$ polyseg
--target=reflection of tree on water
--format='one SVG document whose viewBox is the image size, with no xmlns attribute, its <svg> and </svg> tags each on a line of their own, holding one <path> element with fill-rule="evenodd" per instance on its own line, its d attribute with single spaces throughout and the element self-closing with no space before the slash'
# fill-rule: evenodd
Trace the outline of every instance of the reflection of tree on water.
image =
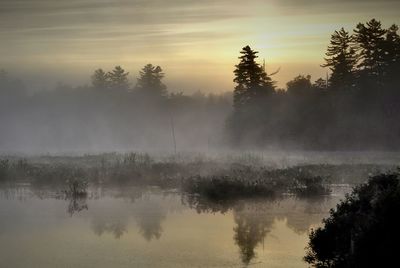
<svg viewBox="0 0 400 268">
<path fill-rule="evenodd" d="M 313 224 L 318 224 L 326 213 L 338 202 L 337 198 L 328 198 L 316 199 L 288 197 L 282 198 L 275 198 L 252 200 L 211 200 L 198 195 L 182 195 L 182 203 L 197 211 L 199 213 L 225 213 L 229 211 L 233 211 L 235 224 L 234 231 L 234 242 L 239 248 L 241 260 L 245 266 L 249 265 L 256 257 L 255 249 L 261 244 L 263 244 L 264 240 L 273 227 L 273 223 L 277 220 L 285 220 L 288 227 L 296 233 L 301 235 L 308 231 Z"/>
<path fill-rule="evenodd" d="M 77 212 L 88 209 L 87 201 L 88 195 L 88 184 L 86 180 L 85 180 L 74 178 L 75 179 L 67 180 L 67 186 L 63 193 L 65 197 L 66 200 L 69 200 L 67 211 L 70 216 Z"/>
<path fill-rule="evenodd" d="M 187 195 L 182 195 L 181 197 L 181 201 L 183 205 L 188 205 L 191 209 L 195 209 L 197 213 L 221 213 L 223 214 L 230 210 L 234 206 L 236 202 L 235 202 L 231 200 L 210 200 L 204 197 L 196 195 L 192 195 L 191 194 Z"/>
<path fill-rule="evenodd" d="M 274 217 L 268 217 L 268 215 L 261 215 L 252 210 L 248 210 L 247 208 L 239 210 L 234 209 L 234 219 L 235 223 L 234 232 L 234 238 L 235 244 L 239 247 L 241 260 L 245 266 L 249 265 L 252 260 L 257 256 L 255 250 L 258 245 L 263 244 L 265 238 L 267 234 L 271 231 L 274 220 Z"/>
<path fill-rule="evenodd" d="M 88 210 L 87 199 L 86 195 L 85 197 L 70 196 L 65 199 L 70 201 L 69 202 L 67 209 L 67 213 L 71 216 L 75 213 L 79 212 L 83 210 Z"/>
<path fill-rule="evenodd" d="M 91 226 L 94 233 L 99 236 L 105 233 L 110 233 L 117 239 L 121 238 L 124 234 L 128 232 L 128 223 L 132 217 L 138 228 L 139 233 L 145 240 L 149 241 L 160 238 L 163 232 L 162 223 L 165 219 L 167 214 L 167 210 L 163 203 L 163 199 L 151 194 L 149 195 L 144 195 L 136 199 L 133 203 L 129 202 L 124 202 L 124 204 L 118 203 L 118 206 L 111 206 L 106 209 L 103 207 L 98 207 L 93 216 Z M 113 204 L 111 201 L 108 205 Z"/>
<path fill-rule="evenodd" d="M 117 239 L 122 238 L 123 234 L 127 232 L 126 223 L 121 220 L 116 220 L 108 221 L 108 223 L 106 219 L 103 219 L 97 218 L 92 221 L 92 229 L 95 234 L 99 236 L 100 236 L 104 233 L 111 233 Z"/>
<path fill-rule="evenodd" d="M 138 206 L 134 213 L 134 216 L 139 229 L 140 234 L 148 241 L 150 241 L 153 239 L 159 239 L 163 231 L 161 224 L 166 217 L 167 212 L 165 210 L 161 205 L 153 200 L 148 200 L 148 202 L 141 202 Z"/>
<path fill-rule="evenodd" d="M 275 218 L 275 214 L 265 214 L 265 207 L 273 204 L 277 200 L 273 199 L 266 199 L 262 202 L 240 201 L 223 200 L 219 201 L 210 200 L 200 196 L 188 195 L 182 197 L 182 202 L 195 210 L 199 213 L 217 213 L 215 212 L 225 213 L 230 210 L 233 211 L 235 226 L 233 230 L 235 244 L 239 247 L 240 257 L 242 262 L 246 267 L 256 256 L 255 250 L 258 245 L 263 244 L 265 237 L 272 229 Z"/>
</svg>

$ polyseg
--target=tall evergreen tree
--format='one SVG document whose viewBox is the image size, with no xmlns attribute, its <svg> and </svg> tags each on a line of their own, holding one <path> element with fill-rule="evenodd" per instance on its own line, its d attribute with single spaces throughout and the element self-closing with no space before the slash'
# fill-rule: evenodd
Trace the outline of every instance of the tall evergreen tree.
<svg viewBox="0 0 400 268">
<path fill-rule="evenodd" d="M 257 54 L 259 52 L 252 50 L 249 46 L 245 46 L 240 53 L 243 54 L 239 57 L 240 63 L 234 67 L 237 67 L 234 71 L 235 77 L 233 81 L 237 84 L 234 90 L 234 109 L 240 109 L 248 105 L 248 104 L 252 105 L 256 102 L 258 102 L 270 94 L 274 92 L 274 83 L 270 77 L 266 73 L 262 67 L 254 60 L 258 57 Z"/>
<path fill-rule="evenodd" d="M 385 56 L 384 45 L 384 41 L 386 30 L 382 28 L 381 22 L 373 19 L 365 24 L 359 23 L 356 27 L 354 36 L 355 48 L 358 53 L 358 66 L 360 73 L 363 86 L 369 86 L 373 85 L 379 87 L 383 86 L 382 80 L 384 76 L 385 63 L 384 62 Z"/>
<path fill-rule="evenodd" d="M 400 71 L 400 37 L 398 33 L 399 26 L 393 24 L 387 31 L 384 42 L 385 58 L 384 57 L 385 67 L 385 75 L 390 85 L 398 85 L 400 79 L 399 75 Z"/>
<path fill-rule="evenodd" d="M 92 84 L 93 87 L 97 89 L 106 89 L 109 85 L 109 78 L 107 73 L 105 72 L 100 68 L 100 69 L 95 70 L 94 73 L 91 78 Z"/>
<path fill-rule="evenodd" d="M 107 77 L 108 75 L 109 83 L 111 88 L 123 91 L 127 91 L 129 90 L 130 84 L 128 78 L 129 72 L 125 72 L 125 70 L 119 66 L 117 66 L 110 72 L 108 72 Z"/>
<path fill-rule="evenodd" d="M 354 82 L 354 70 L 356 62 L 355 50 L 351 46 L 351 38 L 348 33 L 343 27 L 340 30 L 333 33 L 331 37 L 330 44 L 327 49 L 325 61 L 326 63 L 321 66 L 324 67 L 329 67 L 332 73 L 328 81 L 331 88 L 336 89 L 345 90 L 352 89 Z"/>
<path fill-rule="evenodd" d="M 167 88 L 162 82 L 164 75 L 160 66 L 154 66 L 151 64 L 146 64 L 140 72 L 140 75 L 137 81 L 136 89 L 146 96 L 159 98 L 160 97 L 167 97 Z"/>
</svg>

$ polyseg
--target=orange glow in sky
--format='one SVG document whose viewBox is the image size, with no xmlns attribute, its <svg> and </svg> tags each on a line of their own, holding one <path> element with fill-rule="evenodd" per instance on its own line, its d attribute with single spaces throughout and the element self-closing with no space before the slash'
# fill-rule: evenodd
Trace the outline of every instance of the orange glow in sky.
<svg viewBox="0 0 400 268">
<path fill-rule="evenodd" d="M 327 69 L 320 68 L 331 33 L 342 26 L 351 31 L 358 22 L 364 22 L 374 17 L 382 21 L 384 26 L 394 23 L 399 23 L 400 1 L 385 0 L 381 1 L 361 0 L 340 1 L 308 0 L 252 0 L 248 1 L 226 0 L 206 1 L 178 0 L 75 0 L 65 1 L 43 0 L 1 0 L 0 5 L 0 69 L 5 69 L 30 79 L 40 86 L 43 81 L 60 81 L 73 84 L 89 83 L 89 77 L 95 68 L 110 69 L 117 64 L 131 72 L 131 79 L 134 83 L 138 71 L 144 64 L 151 63 L 162 66 L 166 74 L 165 81 L 171 91 L 192 91 L 221 92 L 233 89 L 233 71 L 241 48 L 247 44 L 259 51 L 260 64 L 265 57 L 268 69 L 271 73 L 281 66 L 281 71 L 274 77 L 280 87 L 284 87 L 286 82 L 299 74 L 311 74 L 314 80 L 320 77 L 325 77 Z"/>
</svg>

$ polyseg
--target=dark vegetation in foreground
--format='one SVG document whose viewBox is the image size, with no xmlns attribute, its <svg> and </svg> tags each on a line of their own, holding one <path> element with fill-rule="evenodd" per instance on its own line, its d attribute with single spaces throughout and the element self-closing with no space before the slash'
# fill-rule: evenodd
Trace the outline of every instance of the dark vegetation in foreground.
<svg viewBox="0 0 400 268">
<path fill-rule="evenodd" d="M 122 155 L 117 154 L 89 155 L 81 157 L 37 157 L 27 159 L 11 157 L 7 158 L 0 158 L 0 182 L 7 183 L 16 183 L 25 182 L 38 187 L 58 187 L 68 197 L 78 197 L 87 194 L 88 184 L 93 186 L 116 185 L 155 186 L 168 189 L 178 189 L 189 195 L 198 195 L 208 199 L 216 201 L 260 197 L 275 197 L 290 194 L 303 197 L 328 195 L 330 191 L 330 183 L 339 184 L 343 183 L 356 184 L 361 182 L 368 174 L 390 169 L 390 166 L 366 165 L 306 165 L 283 168 L 269 167 L 258 164 L 216 161 L 201 158 L 187 161 L 172 157 L 157 161 L 146 154 L 130 153 Z"/>
<path fill-rule="evenodd" d="M 400 173 L 396 172 L 374 176 L 367 183 L 355 188 L 352 193 L 333 210 L 332 209 L 328 218 L 323 221 L 324 226 L 311 232 L 307 255 L 304 259 L 315 267 L 391 267 L 398 262 L 398 255 L 400 235 L 399 227 L 400 223 L 399 213 L 400 209 Z"/>
</svg>

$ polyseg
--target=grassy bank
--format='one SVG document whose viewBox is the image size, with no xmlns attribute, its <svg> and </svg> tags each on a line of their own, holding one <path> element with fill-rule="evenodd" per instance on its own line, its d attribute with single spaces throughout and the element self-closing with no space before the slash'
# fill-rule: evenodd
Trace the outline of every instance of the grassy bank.
<svg viewBox="0 0 400 268">
<path fill-rule="evenodd" d="M 197 157 L 188 160 L 176 157 L 152 158 L 148 154 L 131 153 L 127 154 L 113 154 L 91 155 L 73 157 L 49 156 L 25 158 L 11 157 L 0 157 L 0 182 L 7 183 L 24 182 L 39 186 L 59 185 L 69 188 L 71 182 L 80 182 L 91 185 L 112 185 L 119 184 L 124 185 L 153 186 L 182 189 L 185 193 L 199 195 L 215 200 L 255 197 L 268 197 L 289 194 L 300 196 L 316 196 L 329 194 L 329 183 L 336 183 L 358 184 L 366 180 L 370 175 L 391 169 L 393 166 L 377 165 L 349 165 L 345 164 L 339 165 L 318 164 L 293 166 L 285 168 L 274 168 L 263 164 L 258 161 L 253 164 L 249 161 L 241 161 L 237 159 L 226 161 Z"/>
</svg>

